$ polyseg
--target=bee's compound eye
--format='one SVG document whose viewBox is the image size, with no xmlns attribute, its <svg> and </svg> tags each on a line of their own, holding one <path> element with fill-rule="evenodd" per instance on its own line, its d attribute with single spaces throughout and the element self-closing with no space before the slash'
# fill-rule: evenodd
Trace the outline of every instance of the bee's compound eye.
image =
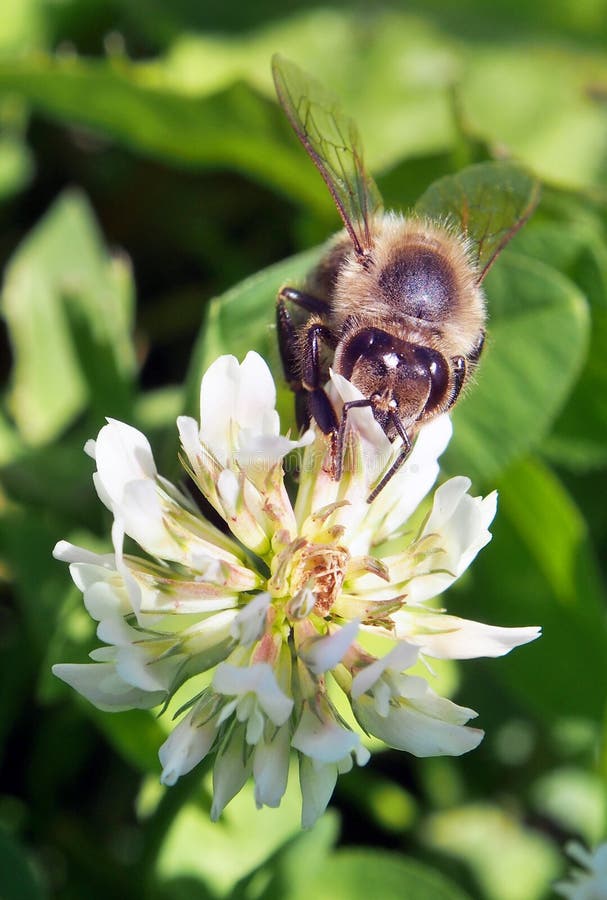
<svg viewBox="0 0 607 900">
<path fill-rule="evenodd" d="M 423 359 L 430 381 L 430 393 L 425 407 L 427 412 L 437 407 L 445 399 L 449 386 L 449 374 L 450 370 L 446 359 L 437 351 L 427 348 L 418 348 L 416 355 Z"/>
</svg>

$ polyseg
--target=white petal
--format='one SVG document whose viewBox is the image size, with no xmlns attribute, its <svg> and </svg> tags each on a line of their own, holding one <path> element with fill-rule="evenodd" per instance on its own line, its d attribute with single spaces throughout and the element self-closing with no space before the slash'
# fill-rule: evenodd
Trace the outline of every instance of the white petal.
<svg viewBox="0 0 607 900">
<path fill-rule="evenodd" d="M 249 351 L 246 356 L 240 368 L 239 390 L 237 395 L 236 418 L 241 428 L 258 430 L 262 424 L 265 433 L 278 434 L 279 426 L 278 416 L 275 412 L 276 398 L 276 388 L 269 368 L 261 356 L 253 351 Z"/>
<path fill-rule="evenodd" d="M 285 725 L 277 731 L 273 738 L 269 742 L 262 741 L 257 744 L 254 757 L 253 772 L 255 783 L 255 801 L 258 809 L 265 805 L 274 808 L 278 807 L 287 787 L 289 762 L 290 735 L 288 726 Z"/>
<path fill-rule="evenodd" d="M 358 620 L 354 620 L 334 630 L 333 634 L 323 638 L 315 639 L 301 650 L 301 656 L 313 673 L 319 675 L 332 669 L 341 661 L 358 634 L 360 624 Z"/>
<path fill-rule="evenodd" d="M 53 557 L 58 560 L 70 563 L 80 563 L 89 564 L 102 567 L 106 569 L 111 569 L 115 568 L 112 554 L 98 554 L 70 543 L 63 540 L 57 543 L 53 550 Z"/>
<path fill-rule="evenodd" d="M 227 515 L 231 517 L 236 516 L 237 507 L 241 491 L 239 482 L 237 476 L 232 470 L 224 469 L 220 474 L 217 481 L 217 487 L 220 499 Z"/>
<path fill-rule="evenodd" d="M 353 702 L 353 708 L 357 718 L 365 730 L 376 736 L 395 749 L 405 750 L 419 757 L 425 757 L 443 755 L 460 755 L 477 747 L 483 736 L 483 731 L 435 717 L 432 701 L 428 698 L 429 715 L 424 709 L 423 698 L 391 708 L 388 716 L 383 716 L 378 713 L 372 699 L 367 695 L 362 695 L 359 700 Z M 461 717 L 455 704 L 451 704 L 454 716 Z M 438 697 L 442 701 L 440 713 L 445 711 L 444 703 L 451 703 Z"/>
<path fill-rule="evenodd" d="M 418 615 L 405 611 L 395 613 L 392 618 L 395 624 L 397 636 L 417 645 L 429 656 L 446 659 L 469 659 L 483 657 L 499 657 L 508 653 L 511 649 L 534 640 L 540 636 L 542 630 L 536 626 L 522 627 L 498 627 L 443 614 Z M 420 626 L 419 633 L 415 634 L 415 627 L 418 622 Z"/>
<path fill-rule="evenodd" d="M 216 736 L 215 724 L 213 718 L 202 725 L 196 723 L 194 712 L 190 711 L 177 725 L 159 750 L 159 758 L 163 769 L 160 780 L 165 785 L 174 785 L 178 778 L 192 770 L 210 751 Z"/>
<path fill-rule="evenodd" d="M 302 796 L 302 828 L 307 829 L 312 827 L 325 810 L 334 790 L 338 774 L 337 767 L 334 763 L 318 767 L 306 756 L 301 756 L 299 762 L 299 777 Z"/>
<path fill-rule="evenodd" d="M 235 416 L 239 371 L 238 359 L 231 355 L 225 355 L 218 358 L 206 371 L 201 381 L 200 398 L 200 439 L 211 451 L 221 464 L 225 466 L 232 448 L 231 423 Z"/>
<path fill-rule="evenodd" d="M 292 746 L 306 755 L 322 764 L 338 762 L 358 747 L 360 743 L 360 737 L 350 730 L 342 727 L 332 718 L 319 718 L 310 708 L 309 703 L 304 703 L 302 715 L 300 721 L 292 739 Z"/>
<path fill-rule="evenodd" d="M 102 428 L 96 440 L 96 457 L 98 478 L 112 505 L 112 509 L 121 505 L 125 487 L 129 482 L 142 479 L 155 479 L 157 472 L 150 445 L 146 437 L 136 429 L 124 423 L 109 419 L 107 425 Z"/>
<path fill-rule="evenodd" d="M 348 422 L 351 428 L 355 429 L 363 440 L 373 447 L 379 456 L 388 456 L 391 452 L 391 443 L 383 430 L 373 415 L 370 407 L 352 408 L 348 413 Z M 336 372 L 330 369 L 330 379 L 342 403 L 363 399 L 364 395 L 352 383 Z"/>
<path fill-rule="evenodd" d="M 177 419 L 177 427 L 180 439 L 181 445 L 194 471 L 201 454 L 201 446 L 199 434 L 199 426 L 194 418 L 187 416 L 179 416 Z"/>
<path fill-rule="evenodd" d="M 148 552 L 153 555 L 167 558 L 171 558 L 175 552 L 174 541 L 168 533 L 164 521 L 159 497 L 156 485 L 153 481 L 138 480 L 128 483 L 125 487 L 123 492 L 120 510 L 125 532 L 144 548 Z"/>
<path fill-rule="evenodd" d="M 351 696 L 356 699 L 368 691 L 388 668 L 392 668 L 399 672 L 409 668 L 415 663 L 419 652 L 418 648 L 406 643 L 402 642 L 382 658 L 378 659 L 357 673 L 353 680 L 351 690 Z"/>
<path fill-rule="evenodd" d="M 264 592 L 254 597 L 237 613 L 231 628 L 231 636 L 244 646 L 249 646 L 260 637 L 265 627 L 267 613 L 271 600 L 270 593 Z"/>
<path fill-rule="evenodd" d="M 278 434 L 256 434 L 241 430 L 240 435 L 240 448 L 234 455 L 240 466 L 245 469 L 263 464 L 270 466 L 279 462 L 287 454 L 297 448 L 306 446 L 314 442 L 315 436 L 312 430 L 306 431 L 299 440 L 291 440 Z"/>
<path fill-rule="evenodd" d="M 268 663 L 256 663 L 247 667 L 235 666 L 229 663 L 221 663 L 216 669 L 213 681 L 213 687 L 217 692 L 231 696 L 242 696 L 248 693 L 254 693 L 262 709 L 276 725 L 283 725 L 289 717 L 293 706 L 293 700 L 285 695 L 279 686 L 272 668 Z"/>
<path fill-rule="evenodd" d="M 88 663 L 86 664 L 57 664 L 52 667 L 53 674 L 68 684 L 85 697 L 98 708 L 105 711 L 118 711 L 136 708 L 151 708 L 163 701 L 166 695 L 166 691 L 147 692 L 133 687 L 122 679 L 117 673 L 114 663 Z"/>
<path fill-rule="evenodd" d="M 433 509 L 424 529 L 424 534 L 437 533 L 441 535 L 441 542 L 449 555 L 451 566 L 456 565 L 456 575 L 461 574 L 483 546 L 492 539 L 488 528 L 495 515 L 498 494 L 494 491 L 485 498 L 472 497 L 467 494 L 470 484 L 469 479 L 459 476 L 451 479 L 437 489 L 434 499 Z"/>
<path fill-rule="evenodd" d="M 464 572 L 478 553 L 492 538 L 488 528 L 495 515 L 497 499 L 497 493 L 493 492 L 485 498 L 471 497 L 466 493 L 470 485 L 469 479 L 459 476 L 449 480 L 435 491 L 432 511 L 421 535 L 432 541 L 435 551 L 440 548 L 440 552 L 434 552 L 418 563 L 411 579 L 405 586 L 409 605 L 419 604 L 442 592 Z M 396 577 L 398 563 L 394 567 L 387 560 L 391 573 Z"/>
<path fill-rule="evenodd" d="M 162 660 L 157 660 L 146 651 L 144 642 L 143 646 L 127 645 L 118 649 L 116 660 L 116 671 L 127 683 L 146 691 L 161 691 L 168 692 L 183 662 L 183 656 L 172 656 Z"/>
<path fill-rule="evenodd" d="M 83 598 L 86 609 L 93 619 L 100 621 L 107 616 L 120 615 L 127 615 L 133 611 L 130 605 L 126 590 L 118 591 L 115 586 L 106 581 L 99 580 L 83 591 Z M 70 570 L 74 568 L 75 563 L 71 565 Z M 75 581 L 77 579 L 72 575 Z"/>
</svg>

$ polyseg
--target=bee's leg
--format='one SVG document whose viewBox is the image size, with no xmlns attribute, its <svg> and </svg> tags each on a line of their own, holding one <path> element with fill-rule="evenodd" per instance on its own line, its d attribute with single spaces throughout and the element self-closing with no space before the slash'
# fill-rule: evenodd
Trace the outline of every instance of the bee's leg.
<svg viewBox="0 0 607 900">
<path fill-rule="evenodd" d="M 280 291 L 278 297 L 278 303 L 290 302 L 311 313 L 320 315 L 325 314 L 329 311 L 329 305 L 325 300 L 291 287 L 285 286 Z"/>
<path fill-rule="evenodd" d="M 368 504 L 376 498 L 406 460 L 410 453 L 412 448 L 411 441 L 399 417 L 395 412 L 389 417 L 402 441 L 402 445 L 397 457 L 392 465 L 379 482 L 373 489 L 367 499 Z"/>
<path fill-rule="evenodd" d="M 337 438 L 335 479 L 338 480 L 342 477 L 345 452 L 345 440 L 347 428 L 347 419 L 349 410 L 355 408 L 373 407 L 373 400 L 366 398 L 362 398 L 358 400 L 344 402 Z"/>
<path fill-rule="evenodd" d="M 332 404 L 323 387 L 323 375 L 320 354 L 321 341 L 334 349 L 336 342 L 331 331 L 319 321 L 313 321 L 306 329 L 301 367 L 301 386 L 307 392 L 308 408 L 310 413 L 323 433 L 336 435 L 339 425 L 335 411 Z"/>
<path fill-rule="evenodd" d="M 306 429 L 310 423 L 310 417 L 315 414 L 309 410 L 308 394 L 302 385 L 300 355 L 300 342 L 298 338 L 298 331 L 289 311 L 287 303 L 292 303 L 312 313 L 318 314 L 326 310 L 327 305 L 321 300 L 289 287 L 284 287 L 278 294 L 276 309 L 276 322 L 279 348 L 285 379 L 295 395 L 295 404 L 296 418 L 298 425 L 301 429 Z"/>
<path fill-rule="evenodd" d="M 279 348 L 285 379 L 293 391 L 297 392 L 302 390 L 301 380 L 299 376 L 298 345 L 297 331 L 285 302 L 280 294 L 276 306 L 276 322 Z"/>
</svg>

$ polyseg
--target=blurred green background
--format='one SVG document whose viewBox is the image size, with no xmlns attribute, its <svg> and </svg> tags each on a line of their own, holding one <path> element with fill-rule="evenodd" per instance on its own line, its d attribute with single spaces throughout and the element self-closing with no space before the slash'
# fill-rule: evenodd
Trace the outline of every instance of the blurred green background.
<svg viewBox="0 0 607 900">
<path fill-rule="evenodd" d="M 562 846 L 572 836 L 592 845 L 605 838 L 607 646 L 604 567 L 607 515 L 607 3 L 602 0 L 536 1 L 431 0 L 377 5 L 176 0 L 3 0 L 0 8 L 0 256 L 2 260 L 2 367 L 5 385 L 0 413 L 0 757 L 0 898 L 48 898 L 337 898 L 542 900 L 565 869 Z M 110 414 L 136 424 L 150 436 L 163 474 L 177 475 L 174 416 L 193 405 L 200 371 L 217 353 L 258 347 L 277 364 L 271 323 L 276 286 L 306 270 L 308 258 L 290 260 L 239 286 L 249 276 L 323 240 L 339 226 L 330 198 L 274 103 L 268 60 L 277 49 L 328 83 L 359 122 L 372 170 L 389 206 L 407 209 L 435 178 L 477 161 L 514 155 L 544 181 L 541 207 L 489 275 L 490 338 L 476 386 L 455 411 L 455 438 L 444 460 L 447 472 L 471 475 L 477 492 L 501 491 L 493 541 L 448 599 L 450 612 L 497 624 L 543 624 L 543 639 L 504 659 L 441 667 L 440 675 L 458 701 L 478 710 L 487 735 L 479 750 L 461 759 L 418 760 L 395 752 L 378 753 L 367 767 L 341 778 L 330 810 L 310 833 L 300 833 L 296 790 L 290 790 L 279 811 L 256 812 L 250 790 L 234 800 L 219 824 L 209 824 L 209 776 L 196 771 L 170 790 L 160 788 L 157 750 L 168 725 L 147 712 L 100 714 L 49 675 L 52 661 L 83 660 L 95 643 L 94 630 L 64 567 L 51 559 L 52 546 L 62 536 L 95 549 L 108 547 L 108 519 L 94 495 L 83 444 Z M 290 413 L 290 398 L 282 392 L 283 424 Z"/>
</svg>

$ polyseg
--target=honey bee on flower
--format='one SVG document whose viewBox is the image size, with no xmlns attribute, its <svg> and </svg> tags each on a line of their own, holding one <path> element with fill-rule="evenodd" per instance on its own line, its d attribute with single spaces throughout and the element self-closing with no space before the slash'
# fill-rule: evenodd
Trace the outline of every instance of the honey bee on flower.
<svg viewBox="0 0 607 900">
<path fill-rule="evenodd" d="M 537 627 L 505 628 L 464 620 L 426 604 L 461 576 L 490 537 L 489 527 L 496 510 L 496 494 L 472 498 L 468 478 L 453 477 L 435 490 L 428 517 L 416 528 L 406 526 L 438 477 L 438 459 L 450 439 L 451 424 L 443 415 L 423 426 L 404 465 L 394 474 L 389 487 L 368 503 L 369 488 L 398 452 L 368 408 L 351 408 L 349 462 L 338 482 L 332 476 L 328 439 L 315 425 L 295 441 L 280 434 L 274 382 L 265 361 L 252 351 L 241 364 L 232 356 L 222 356 L 206 371 L 201 383 L 200 420 L 178 418 L 184 468 L 226 525 L 222 531 L 204 518 L 190 496 L 158 474 L 148 439 L 128 424 L 110 420 L 86 449 L 96 462 L 95 488 L 113 516 L 113 552 L 102 556 L 60 541 L 54 555 L 68 564 L 104 646 L 92 652 L 90 663 L 54 665 L 54 673 L 103 710 L 165 706 L 177 691 L 190 692 L 160 753 L 163 783 L 171 785 L 209 754 L 215 754 L 213 819 L 252 776 L 257 806 L 278 806 L 286 788 L 291 751 L 298 755 L 303 827 L 310 827 L 326 808 L 339 773 L 367 762 L 370 754 L 361 739 L 364 732 L 418 756 L 459 755 L 477 747 L 484 732 L 467 724 L 477 713 L 435 693 L 428 679 L 409 672 L 419 659 L 496 657 L 539 636 Z M 283 459 L 293 449 L 303 453 L 297 495 L 292 503 L 284 484 Z M 329 386 L 335 406 L 357 399 L 357 388 L 335 373 Z M 379 657 L 369 649 L 368 637 L 374 633 L 383 639 L 387 651 Z M 352 715 L 345 721 L 335 703 L 339 692 L 346 698 Z M 125 535 L 141 547 L 141 555 L 123 552 Z M 203 672 L 211 676 L 201 693 L 195 677 Z"/>
</svg>

